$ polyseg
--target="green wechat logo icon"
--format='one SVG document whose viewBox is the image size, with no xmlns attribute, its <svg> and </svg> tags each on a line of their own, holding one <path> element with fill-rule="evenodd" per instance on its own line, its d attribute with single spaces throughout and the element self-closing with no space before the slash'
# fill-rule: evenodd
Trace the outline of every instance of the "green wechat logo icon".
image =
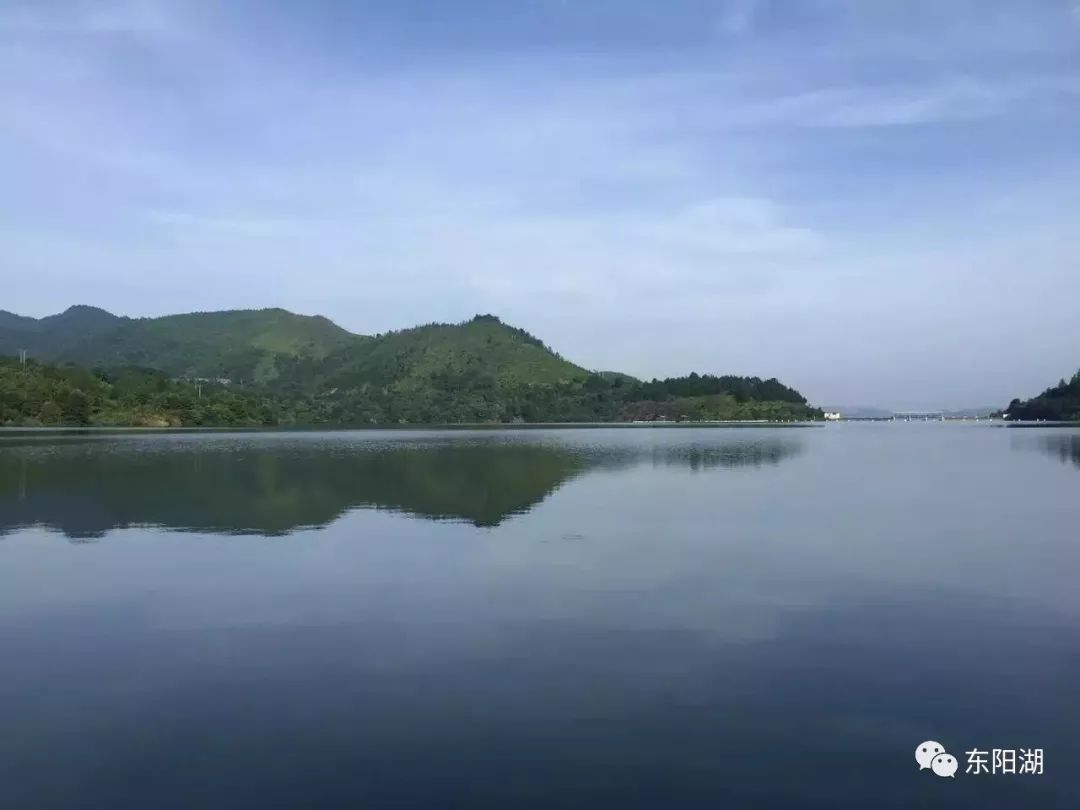
<svg viewBox="0 0 1080 810">
<path fill-rule="evenodd" d="M 947 753 L 940 743 L 930 740 L 922 743 L 915 749 L 915 758 L 921 770 L 929 769 L 939 777 L 954 777 L 958 767 L 958 763 L 955 757 Z"/>
</svg>

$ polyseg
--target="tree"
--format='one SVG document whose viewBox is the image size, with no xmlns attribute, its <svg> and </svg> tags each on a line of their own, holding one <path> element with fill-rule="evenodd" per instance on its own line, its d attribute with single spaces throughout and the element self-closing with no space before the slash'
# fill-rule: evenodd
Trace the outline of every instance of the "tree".
<svg viewBox="0 0 1080 810">
<path fill-rule="evenodd" d="M 65 396 L 62 411 L 63 421 L 70 424 L 79 425 L 89 424 L 90 418 L 90 404 L 87 396 L 81 389 L 72 389 Z"/>
<path fill-rule="evenodd" d="M 39 417 L 42 423 L 48 425 L 54 425 L 60 423 L 62 416 L 61 410 L 57 404 L 51 400 L 47 400 L 42 406 Z"/>
</svg>

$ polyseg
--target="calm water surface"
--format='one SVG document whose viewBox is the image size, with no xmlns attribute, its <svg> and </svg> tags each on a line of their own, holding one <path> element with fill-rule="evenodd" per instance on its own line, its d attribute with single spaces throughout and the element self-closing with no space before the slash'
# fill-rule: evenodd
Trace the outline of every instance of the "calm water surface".
<svg viewBox="0 0 1080 810">
<path fill-rule="evenodd" d="M 1080 432 L 934 424 L 853 424 L 803 429 L 642 429 L 238 434 L 0 435 L 0 808 L 240 808 L 303 807 L 568 808 L 1077 808 L 1080 796 Z M 1043 748 L 1042 776 L 964 774 L 970 748 Z M 912 752 L 925 739 L 938 740 L 961 761 L 955 780 L 919 771 Z"/>
</svg>

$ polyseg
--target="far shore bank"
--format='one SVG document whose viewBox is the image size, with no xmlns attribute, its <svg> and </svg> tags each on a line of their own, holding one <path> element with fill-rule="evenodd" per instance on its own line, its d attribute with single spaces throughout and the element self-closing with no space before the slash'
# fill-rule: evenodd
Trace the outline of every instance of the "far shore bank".
<svg viewBox="0 0 1080 810">
<path fill-rule="evenodd" d="M 98 425 L 0 426 L 0 434 L 55 433 L 81 434 L 86 433 L 165 433 L 210 432 L 222 433 L 249 432 L 281 433 L 292 432 L 395 431 L 436 430 L 513 430 L 558 429 L 590 429 L 613 428 L 625 429 L 706 428 L 800 428 L 823 427 L 824 422 L 792 422 L 756 420 L 738 420 L 740 421 L 626 422 L 469 423 L 433 424 L 339 425 L 241 426 L 105 426 Z"/>
</svg>

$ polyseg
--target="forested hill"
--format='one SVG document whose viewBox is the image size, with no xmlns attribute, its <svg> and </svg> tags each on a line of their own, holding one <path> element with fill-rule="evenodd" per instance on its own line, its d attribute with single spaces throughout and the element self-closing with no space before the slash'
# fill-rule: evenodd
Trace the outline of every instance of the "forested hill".
<svg viewBox="0 0 1080 810">
<path fill-rule="evenodd" d="M 245 310 L 181 314 L 155 318 L 125 318 L 92 307 L 74 306 L 62 313 L 40 319 L 24 318 L 0 311 L 0 354 L 13 354 L 25 349 L 32 358 L 48 362 L 73 363 L 86 367 L 137 366 L 156 369 L 177 377 L 223 378 L 248 383 L 266 383 L 279 376 L 279 365 L 296 358 L 315 360 L 341 348 L 363 342 L 366 338 L 351 334 L 322 316 L 302 316 L 281 309 Z"/>
<path fill-rule="evenodd" d="M 799 393 L 771 378 L 696 375 L 644 382 L 617 372 L 591 372 L 561 357 L 533 335 L 485 314 L 459 324 L 433 324 L 372 336 L 353 335 L 323 318 L 272 310 L 197 313 L 150 319 L 120 318 L 90 307 L 74 307 L 60 315 L 37 320 L 0 312 L 0 354 L 26 349 L 34 362 L 29 370 L 8 362 L 0 366 L 0 421 L 10 424 L 57 423 L 130 424 L 335 424 L 340 425 L 493 422 L 762 419 L 793 420 L 819 417 Z M 65 407 L 70 390 L 80 391 L 89 405 Z M 145 376 L 133 391 L 136 368 Z"/>
<path fill-rule="evenodd" d="M 286 379 L 302 386 L 314 383 L 323 388 L 393 386 L 402 391 L 413 391 L 433 385 L 441 389 L 464 388 L 488 382 L 502 386 L 555 384 L 584 379 L 590 372 L 565 360 L 528 332 L 506 325 L 493 315 L 479 315 L 462 324 L 431 324 L 383 334 L 342 348 L 315 364 L 296 363 Z"/>
<path fill-rule="evenodd" d="M 1047 389 L 1039 395 L 1025 401 L 1014 399 L 1007 409 L 1007 419 L 1015 420 L 1080 421 L 1080 372 L 1076 372 L 1069 381 L 1062 379 L 1057 386 Z"/>
<path fill-rule="evenodd" d="M 0 354 L 14 354 L 25 349 L 36 359 L 51 360 L 67 356 L 81 344 L 93 340 L 100 334 L 113 330 L 122 322 L 126 320 L 99 308 L 87 306 L 73 306 L 62 313 L 38 319 L 21 316 L 0 310 Z"/>
</svg>

